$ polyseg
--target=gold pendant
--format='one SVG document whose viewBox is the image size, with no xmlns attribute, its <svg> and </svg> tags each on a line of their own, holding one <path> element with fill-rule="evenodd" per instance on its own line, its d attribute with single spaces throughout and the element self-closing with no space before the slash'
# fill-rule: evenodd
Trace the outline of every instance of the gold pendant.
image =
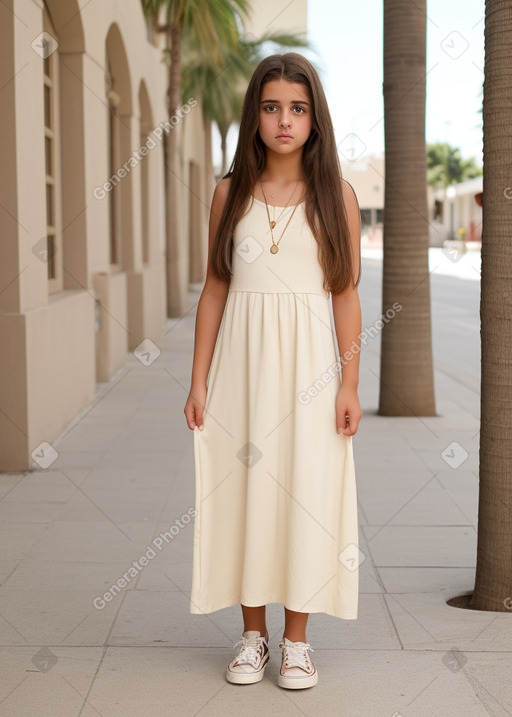
<svg viewBox="0 0 512 717">
<path fill-rule="evenodd" d="M 270 228 L 273 229 L 275 228 L 276 224 L 276 222 L 275 221 L 271 221 L 270 224 Z"/>
<path fill-rule="evenodd" d="M 278 251 L 278 246 L 275 244 L 273 244 L 270 249 L 270 251 L 272 254 L 276 254 Z"/>
</svg>

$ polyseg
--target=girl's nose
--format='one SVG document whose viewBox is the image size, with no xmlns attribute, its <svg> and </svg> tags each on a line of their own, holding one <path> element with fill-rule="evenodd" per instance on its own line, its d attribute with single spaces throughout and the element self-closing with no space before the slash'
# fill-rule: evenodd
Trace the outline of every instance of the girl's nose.
<svg viewBox="0 0 512 717">
<path fill-rule="evenodd" d="M 282 115 L 279 122 L 280 126 L 287 127 L 290 125 L 290 121 L 288 115 Z"/>
</svg>

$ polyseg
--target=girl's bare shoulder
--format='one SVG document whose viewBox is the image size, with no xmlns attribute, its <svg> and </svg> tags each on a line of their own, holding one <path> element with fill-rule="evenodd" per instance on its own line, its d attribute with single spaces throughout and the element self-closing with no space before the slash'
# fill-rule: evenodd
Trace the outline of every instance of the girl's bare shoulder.
<svg viewBox="0 0 512 717">
<path fill-rule="evenodd" d="M 214 198 L 216 198 L 224 203 L 227 198 L 231 181 L 231 177 L 223 177 L 217 184 L 214 193 Z"/>
<path fill-rule="evenodd" d="M 353 187 L 346 179 L 342 178 L 342 183 L 341 181 L 342 189 L 342 197 L 344 202 L 347 207 L 351 207 L 356 206 L 359 210 L 359 206 L 357 198 L 356 193 Z"/>
<path fill-rule="evenodd" d="M 211 205 L 210 210 L 211 216 L 215 216 L 220 218 L 227 200 L 230 183 L 230 177 L 226 178 L 222 178 L 215 187 L 211 201 Z"/>
</svg>

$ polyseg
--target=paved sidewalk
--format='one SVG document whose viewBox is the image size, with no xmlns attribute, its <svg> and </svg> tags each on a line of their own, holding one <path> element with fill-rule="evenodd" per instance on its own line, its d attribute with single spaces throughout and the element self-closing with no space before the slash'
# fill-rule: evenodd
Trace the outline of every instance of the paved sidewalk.
<svg viewBox="0 0 512 717">
<path fill-rule="evenodd" d="M 0 475 L 1 586 L 0 591 L 0 714 L 9 717 L 126 717 L 258 715 L 262 714 L 364 717 L 499 716 L 512 714 L 512 614 L 479 613 L 447 607 L 446 600 L 473 587 L 476 540 L 479 385 L 478 283 L 444 276 L 432 277 L 438 418 L 383 418 L 375 415 L 378 397 L 379 338 L 371 340 L 363 353 L 360 393 L 365 414 L 359 435 L 354 439 L 360 508 L 362 564 L 359 620 L 346 622 L 323 614 L 311 615 L 308 632 L 320 678 L 315 688 L 295 693 L 277 688 L 282 622 L 282 606 L 269 606 L 271 661 L 262 684 L 238 687 L 225 682 L 224 671 L 242 631 L 239 606 L 202 616 L 188 614 L 193 526 L 188 513 L 194 502 L 193 441 L 182 412 L 189 387 L 197 291 L 190 294 L 191 311 L 184 319 L 169 321 L 160 356 L 148 366 L 133 356 L 53 444 L 59 456 L 47 469 L 37 466 L 28 474 Z M 361 292 L 365 327 L 373 325 L 380 313 L 380 262 L 365 260 Z M 124 588 L 109 589 L 124 575 Z"/>
<path fill-rule="evenodd" d="M 481 269 L 481 243 L 469 242 L 465 245 L 469 248 L 464 252 L 448 248 L 430 247 L 429 252 L 429 270 L 434 276 L 446 275 L 469 280 L 480 281 Z M 374 246 L 370 243 L 366 242 L 361 251 L 362 258 L 382 261 L 383 255 L 383 251 L 382 247 Z"/>
</svg>

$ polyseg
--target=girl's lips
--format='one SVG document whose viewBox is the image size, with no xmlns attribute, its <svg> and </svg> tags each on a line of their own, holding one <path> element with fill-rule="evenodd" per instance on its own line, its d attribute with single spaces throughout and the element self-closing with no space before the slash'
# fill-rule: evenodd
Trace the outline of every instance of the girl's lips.
<svg viewBox="0 0 512 717">
<path fill-rule="evenodd" d="M 293 137 L 289 135 L 286 135 L 282 134 L 284 135 L 279 135 L 275 138 L 280 139 L 292 139 Z"/>
</svg>

